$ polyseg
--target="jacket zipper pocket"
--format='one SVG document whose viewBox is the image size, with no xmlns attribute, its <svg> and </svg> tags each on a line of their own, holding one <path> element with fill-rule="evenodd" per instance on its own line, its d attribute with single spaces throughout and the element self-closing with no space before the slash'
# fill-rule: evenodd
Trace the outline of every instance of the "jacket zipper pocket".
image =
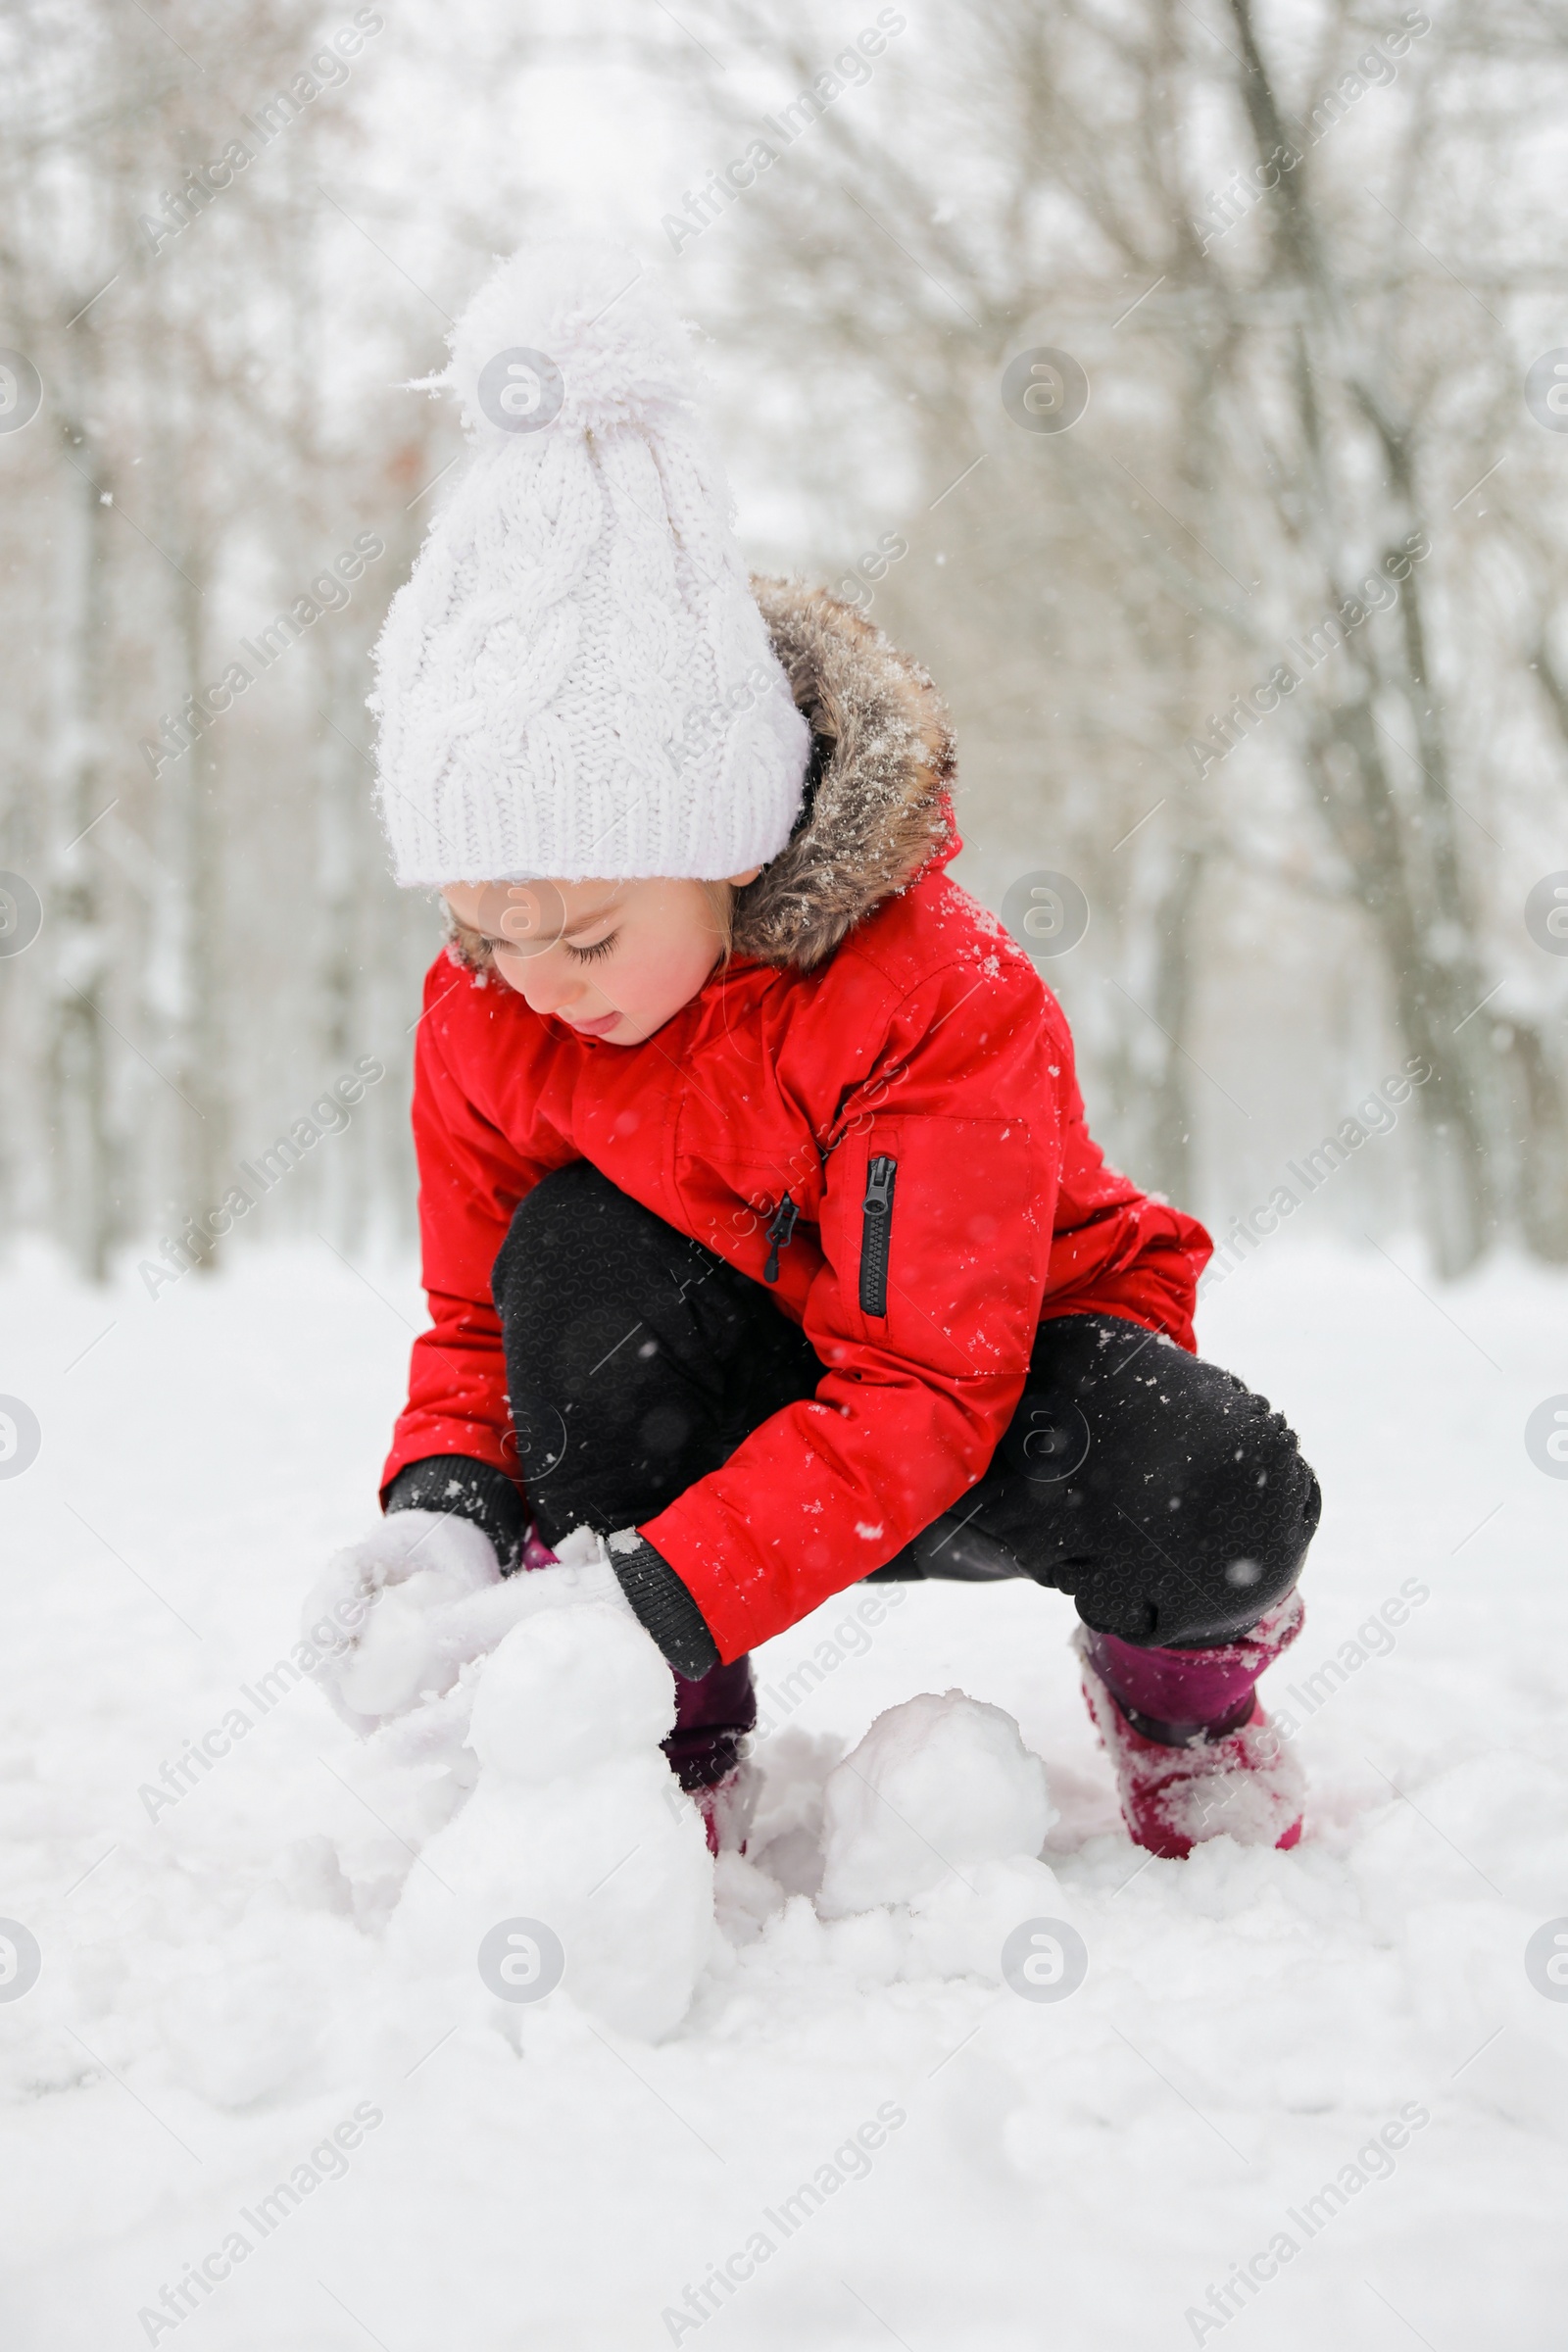
<svg viewBox="0 0 1568 2352">
<path fill-rule="evenodd" d="M 771 1246 L 764 1267 L 763 1280 L 769 1284 L 776 1284 L 779 1278 L 779 1250 L 790 1246 L 800 1209 L 786 1190 L 772 1220 L 766 1228 L 766 1237 Z"/>
<path fill-rule="evenodd" d="M 867 1177 L 867 1189 L 862 1205 L 862 1240 L 859 1280 L 859 1307 L 864 1314 L 880 1317 L 886 1316 L 891 1222 L 897 1161 L 883 1154 L 870 1160 Z"/>
</svg>

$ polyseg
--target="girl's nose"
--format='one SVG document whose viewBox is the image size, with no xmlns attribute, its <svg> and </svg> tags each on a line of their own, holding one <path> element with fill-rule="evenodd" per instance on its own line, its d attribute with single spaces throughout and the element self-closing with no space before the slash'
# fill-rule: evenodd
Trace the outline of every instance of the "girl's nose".
<svg viewBox="0 0 1568 2352">
<path fill-rule="evenodd" d="M 531 1007 L 541 1013 L 559 1013 L 583 995 L 583 981 L 558 960 L 554 952 L 530 959 L 525 975 L 524 994 Z"/>
</svg>

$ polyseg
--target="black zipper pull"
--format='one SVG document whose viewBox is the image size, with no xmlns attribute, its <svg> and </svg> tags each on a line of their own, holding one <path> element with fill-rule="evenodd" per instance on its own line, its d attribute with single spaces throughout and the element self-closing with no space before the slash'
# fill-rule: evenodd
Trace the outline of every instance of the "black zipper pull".
<svg viewBox="0 0 1568 2352">
<path fill-rule="evenodd" d="M 766 1229 L 766 1236 L 771 1246 L 764 1267 L 763 1278 L 767 1284 L 776 1284 L 779 1278 L 779 1250 L 789 1247 L 800 1210 L 786 1190 L 772 1220 Z"/>
<path fill-rule="evenodd" d="M 892 1156 L 880 1155 L 870 1160 L 867 1175 L 867 1188 L 862 1204 L 862 1243 L 859 1285 L 859 1302 L 862 1313 L 885 1317 L 893 1199 L 898 1163 Z"/>
</svg>

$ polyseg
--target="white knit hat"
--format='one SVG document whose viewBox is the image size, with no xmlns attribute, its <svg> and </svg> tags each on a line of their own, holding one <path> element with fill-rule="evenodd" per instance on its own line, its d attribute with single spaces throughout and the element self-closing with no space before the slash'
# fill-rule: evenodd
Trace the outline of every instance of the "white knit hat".
<svg viewBox="0 0 1568 2352">
<path fill-rule="evenodd" d="M 426 386 L 457 391 L 470 447 L 405 585 L 393 600 L 377 646 L 378 803 L 400 885 L 518 878 L 724 877 L 767 861 L 784 847 L 800 809 L 810 740 L 747 582 L 722 467 L 696 412 L 697 385 L 684 332 L 630 255 L 608 246 L 559 243 L 520 252 L 492 272 L 452 333 L 452 364 Z"/>
</svg>

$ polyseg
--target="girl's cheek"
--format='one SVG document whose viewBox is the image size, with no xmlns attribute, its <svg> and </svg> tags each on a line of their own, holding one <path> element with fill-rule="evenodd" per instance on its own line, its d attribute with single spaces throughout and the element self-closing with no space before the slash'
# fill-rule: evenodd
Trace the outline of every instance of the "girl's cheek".
<svg viewBox="0 0 1568 2352">
<path fill-rule="evenodd" d="M 673 1011 L 689 1000 L 704 985 L 710 967 L 704 959 L 700 946 L 683 941 L 677 944 L 663 945 L 641 960 L 634 980 L 630 980 L 627 993 L 630 997 L 634 986 L 641 1003 Z"/>
</svg>

